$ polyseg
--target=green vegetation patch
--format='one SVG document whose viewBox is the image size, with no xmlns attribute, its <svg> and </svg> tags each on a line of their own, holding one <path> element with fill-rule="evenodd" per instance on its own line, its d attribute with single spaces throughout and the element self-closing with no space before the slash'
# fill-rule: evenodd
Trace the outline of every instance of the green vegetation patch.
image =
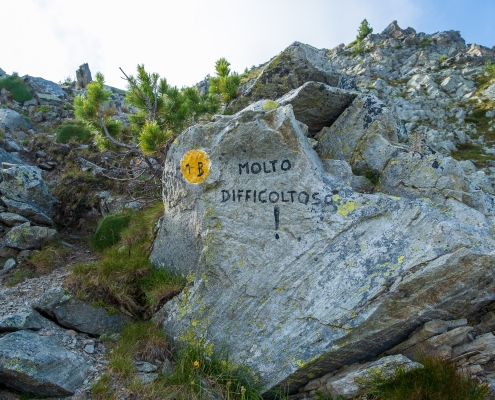
<svg viewBox="0 0 495 400">
<path fill-rule="evenodd" d="M 488 163 L 489 160 L 493 160 L 493 155 L 487 155 L 483 150 L 481 146 L 471 143 L 466 143 L 457 145 L 457 150 L 451 152 L 451 156 L 455 159 L 459 161 L 466 160 L 471 160 L 478 168 L 490 166 L 491 164 Z"/>
<path fill-rule="evenodd" d="M 255 387 L 247 377 L 250 373 L 243 367 L 239 367 L 230 362 L 227 354 L 221 352 L 220 357 L 208 353 L 201 345 L 195 346 L 187 346 L 173 351 L 163 331 L 150 321 L 130 323 L 123 330 L 117 342 L 111 346 L 112 350 L 109 357 L 109 372 L 101 377 L 99 381 L 92 387 L 92 395 L 94 400 L 113 399 L 118 398 L 124 386 L 127 398 L 152 400 L 165 399 L 200 399 L 211 398 L 235 400 L 261 399 L 259 388 Z M 161 369 L 157 369 L 158 377 L 150 383 L 143 383 L 136 375 L 135 360 L 137 359 L 157 364 L 170 360 L 175 367 L 170 371 L 164 373 Z"/>
<path fill-rule="evenodd" d="M 168 300 L 180 292 L 185 284 L 183 278 L 164 269 L 157 269 L 153 268 L 149 259 L 149 251 L 154 239 L 153 229 L 158 219 L 163 213 L 163 204 L 159 202 L 145 210 L 120 216 L 124 219 L 110 219 L 110 226 L 107 230 L 108 234 L 113 239 L 117 230 L 119 239 L 112 247 L 104 247 L 98 260 L 94 262 L 75 265 L 67 283 L 71 291 L 83 300 L 102 302 L 109 306 L 113 306 L 123 312 L 144 319 L 149 318 Z"/>
<path fill-rule="evenodd" d="M 64 124 L 57 134 L 56 142 L 63 143 L 68 143 L 73 138 L 83 143 L 88 141 L 91 136 L 91 131 L 83 121 L 74 120 Z"/>
<path fill-rule="evenodd" d="M 490 388 L 486 385 L 473 380 L 469 377 L 458 372 L 456 364 L 450 364 L 443 360 L 430 357 L 419 357 L 416 361 L 420 362 L 425 367 L 407 371 L 401 368 L 398 369 L 394 378 L 388 380 L 379 375 L 373 379 L 372 383 L 373 389 L 367 392 L 376 400 L 482 400 L 487 398 L 490 393 Z"/>
<path fill-rule="evenodd" d="M 22 102 L 31 100 L 32 96 L 24 82 L 16 73 L 11 75 L 0 79 L 0 89 L 4 88 L 10 92 L 14 100 L 18 102 Z"/>
<path fill-rule="evenodd" d="M 128 225 L 132 215 L 129 213 L 127 214 L 116 214 L 108 215 L 103 218 L 91 240 L 91 243 L 94 248 L 101 251 L 114 245 L 121 239 L 121 233 Z"/>
</svg>

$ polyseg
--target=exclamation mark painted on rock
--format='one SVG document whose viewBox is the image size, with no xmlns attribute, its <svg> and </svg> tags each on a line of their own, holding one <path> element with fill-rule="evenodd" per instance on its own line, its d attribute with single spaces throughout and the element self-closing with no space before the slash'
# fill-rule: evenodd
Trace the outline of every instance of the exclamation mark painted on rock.
<svg viewBox="0 0 495 400">
<path fill-rule="evenodd" d="M 279 218 L 280 210 L 278 206 L 275 206 L 274 209 L 275 227 L 276 232 L 279 228 Z M 276 239 L 280 239 L 279 238 L 278 232 L 275 236 Z"/>
</svg>

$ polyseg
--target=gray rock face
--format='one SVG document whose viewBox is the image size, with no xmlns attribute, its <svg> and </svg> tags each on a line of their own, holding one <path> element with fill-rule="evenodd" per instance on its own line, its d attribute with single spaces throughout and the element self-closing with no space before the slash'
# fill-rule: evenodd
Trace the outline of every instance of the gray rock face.
<svg viewBox="0 0 495 400">
<path fill-rule="evenodd" d="M 79 87 L 84 88 L 88 85 L 87 84 L 91 82 L 92 80 L 91 72 L 89 68 L 88 63 L 85 63 L 80 66 L 76 72 L 76 80 Z"/>
<path fill-rule="evenodd" d="M 4 130 L 20 130 L 24 129 L 26 130 L 31 128 L 31 124 L 25 120 L 23 116 L 17 112 L 11 109 L 4 108 L 0 108 L 0 127 Z"/>
<path fill-rule="evenodd" d="M 89 303 L 75 299 L 65 293 L 60 287 L 44 294 L 40 300 L 33 307 L 38 311 L 53 318 L 58 324 L 67 328 L 97 336 L 107 333 L 119 333 L 125 323 L 132 321 L 131 318 L 120 313 L 109 315 L 107 311 L 101 307 L 96 307 Z"/>
<path fill-rule="evenodd" d="M 344 160 L 351 164 L 364 163 L 367 167 L 381 171 L 385 167 L 392 156 L 404 150 L 398 146 L 397 126 L 396 119 L 389 108 L 375 96 L 367 95 L 356 98 L 353 102 L 341 115 L 330 128 L 325 128 L 317 136 L 319 143 L 317 151 L 321 158 L 327 158 Z"/>
<path fill-rule="evenodd" d="M 55 336 L 40 336 L 36 333 L 29 331 L 23 330 L 8 334 L 0 338 L 0 382 L 13 389 L 24 392 L 47 396 L 65 396 L 72 395 L 78 387 L 82 385 L 87 375 L 89 368 L 85 360 L 64 348 L 61 341 Z"/>
<path fill-rule="evenodd" d="M 54 222 L 48 216 L 36 208 L 29 204 L 13 200 L 3 196 L 0 198 L 8 208 L 10 214 L 14 213 L 27 218 L 34 223 L 43 225 L 52 226 Z"/>
<path fill-rule="evenodd" d="M 291 91 L 282 97 L 276 100 L 279 104 L 284 105 L 291 104 L 293 108 L 296 119 L 302 122 L 308 126 L 309 133 L 312 135 L 320 131 L 325 127 L 329 127 L 342 113 L 356 97 L 356 93 L 351 93 L 347 91 L 316 82 L 308 82 L 300 87 Z"/>
<path fill-rule="evenodd" d="M 14 153 L 10 153 L 5 150 L 6 149 L 0 148 L 0 163 L 17 164 L 24 164 L 24 162 L 20 159 L 18 155 Z"/>
<path fill-rule="evenodd" d="M 42 212 L 48 216 L 54 216 L 54 204 L 58 201 L 52 196 L 48 187 L 42 177 L 42 172 L 39 168 L 32 166 L 14 166 L 10 168 L 1 170 L 0 171 L 3 180 L 0 183 L 0 191 L 3 196 L 15 201 L 29 204 Z"/>
<path fill-rule="evenodd" d="M 29 222 L 12 228 L 4 237 L 5 245 L 12 248 L 20 250 L 40 249 L 42 246 L 52 242 L 57 232 L 56 230 L 40 226 L 29 226 Z"/>
<path fill-rule="evenodd" d="M 63 99 L 65 95 L 64 91 L 61 89 L 59 85 L 54 82 L 38 77 L 34 77 L 27 75 L 22 78 L 28 87 L 35 96 L 38 94 L 42 94 L 54 96 L 60 99 Z"/>
<path fill-rule="evenodd" d="M 28 220 L 22 216 L 18 214 L 9 212 L 3 212 L 1 213 L 0 214 L 0 222 L 1 222 L 8 226 L 12 226 L 22 224 L 26 222 L 28 222 Z"/>
<path fill-rule="evenodd" d="M 333 87 L 356 88 L 355 84 L 349 77 L 345 77 L 332 67 L 328 61 L 325 49 L 319 50 L 309 45 L 298 42 L 294 42 L 281 53 L 270 61 L 256 79 L 246 90 L 242 95 L 250 98 L 252 102 L 263 99 L 269 99 L 273 100 L 310 81 L 320 82 Z"/>
<path fill-rule="evenodd" d="M 0 332 L 11 332 L 28 329 L 31 330 L 40 330 L 42 327 L 42 317 L 38 313 L 34 311 L 28 312 L 21 312 L 5 316 L 0 319 Z"/>
<path fill-rule="evenodd" d="M 5 70 L 4 72 L 0 67 L 0 77 L 2 77 L 6 76 Z"/>
<path fill-rule="evenodd" d="M 328 175 L 288 105 L 266 112 L 246 111 L 211 124 L 193 126 L 184 132 L 170 148 L 164 168 L 164 192 L 165 214 L 151 257 L 155 265 L 174 269 L 188 276 L 190 284 L 181 295 L 166 304 L 158 318 L 163 318 L 166 331 L 177 341 L 201 341 L 215 350 L 226 346 L 233 361 L 245 363 L 265 388 L 287 385 L 291 392 L 307 383 L 308 374 L 319 375 L 379 354 L 399 343 L 424 322 L 437 318 L 467 316 L 495 299 L 491 289 L 495 283 L 495 246 L 490 223 L 483 214 L 452 198 L 439 207 L 424 199 L 407 200 L 380 194 L 358 194 L 337 176 Z M 396 126 L 391 126 L 383 135 L 396 137 Z M 361 120 L 357 130 L 376 122 Z"/>
</svg>

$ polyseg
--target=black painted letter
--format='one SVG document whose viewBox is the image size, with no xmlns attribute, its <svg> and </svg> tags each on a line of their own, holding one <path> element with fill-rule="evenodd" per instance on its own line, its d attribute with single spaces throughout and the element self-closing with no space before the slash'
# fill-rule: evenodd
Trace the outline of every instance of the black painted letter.
<svg viewBox="0 0 495 400">
<path fill-rule="evenodd" d="M 249 174 L 249 171 L 248 162 L 244 163 L 246 164 L 239 164 L 239 173 L 241 176 L 242 172 L 242 168 L 246 168 L 246 173 Z"/>
<path fill-rule="evenodd" d="M 287 171 L 291 169 L 291 164 L 289 160 L 283 160 L 281 164 L 281 168 L 283 171 Z"/>
<path fill-rule="evenodd" d="M 258 163 L 253 163 L 251 166 L 251 172 L 254 174 L 258 174 L 261 170 L 261 165 Z M 254 168 L 254 167 L 256 166 L 256 172 Z"/>
</svg>

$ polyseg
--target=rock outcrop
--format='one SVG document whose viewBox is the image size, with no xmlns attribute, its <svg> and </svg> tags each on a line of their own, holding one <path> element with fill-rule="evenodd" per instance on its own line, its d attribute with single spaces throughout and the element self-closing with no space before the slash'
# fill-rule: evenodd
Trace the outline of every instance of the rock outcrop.
<svg viewBox="0 0 495 400">
<path fill-rule="evenodd" d="M 22 330 L 5 335 L 0 338 L 0 382 L 13 389 L 38 395 L 49 396 L 67 396 L 73 394 L 85 379 L 89 368 L 85 359 L 80 358 L 64 348 L 58 338 L 51 336 L 40 336 L 32 331 Z"/>
<path fill-rule="evenodd" d="M 378 193 L 373 195 L 356 193 L 337 176 L 327 175 L 322 162 L 310 145 L 289 104 L 269 111 L 243 111 L 232 117 L 222 117 L 215 123 L 191 127 L 178 138 L 169 151 L 164 172 L 164 191 L 165 213 L 161 229 L 152 253 L 152 260 L 158 266 L 170 268 L 190 277 L 191 285 L 177 298 L 163 308 L 164 327 L 176 340 L 198 341 L 217 349 L 226 346 L 233 361 L 245 362 L 265 388 L 288 385 L 292 391 L 307 382 L 309 375 L 332 371 L 341 367 L 379 354 L 401 341 L 420 324 L 435 318 L 454 318 L 473 313 L 493 300 L 495 248 L 490 221 L 480 212 L 452 198 L 447 198 L 440 207 L 425 198 L 403 199 Z M 383 128 L 376 128 L 376 135 L 397 141 L 397 130 L 391 121 Z M 345 111 L 334 124 L 347 117 Z"/>
</svg>

